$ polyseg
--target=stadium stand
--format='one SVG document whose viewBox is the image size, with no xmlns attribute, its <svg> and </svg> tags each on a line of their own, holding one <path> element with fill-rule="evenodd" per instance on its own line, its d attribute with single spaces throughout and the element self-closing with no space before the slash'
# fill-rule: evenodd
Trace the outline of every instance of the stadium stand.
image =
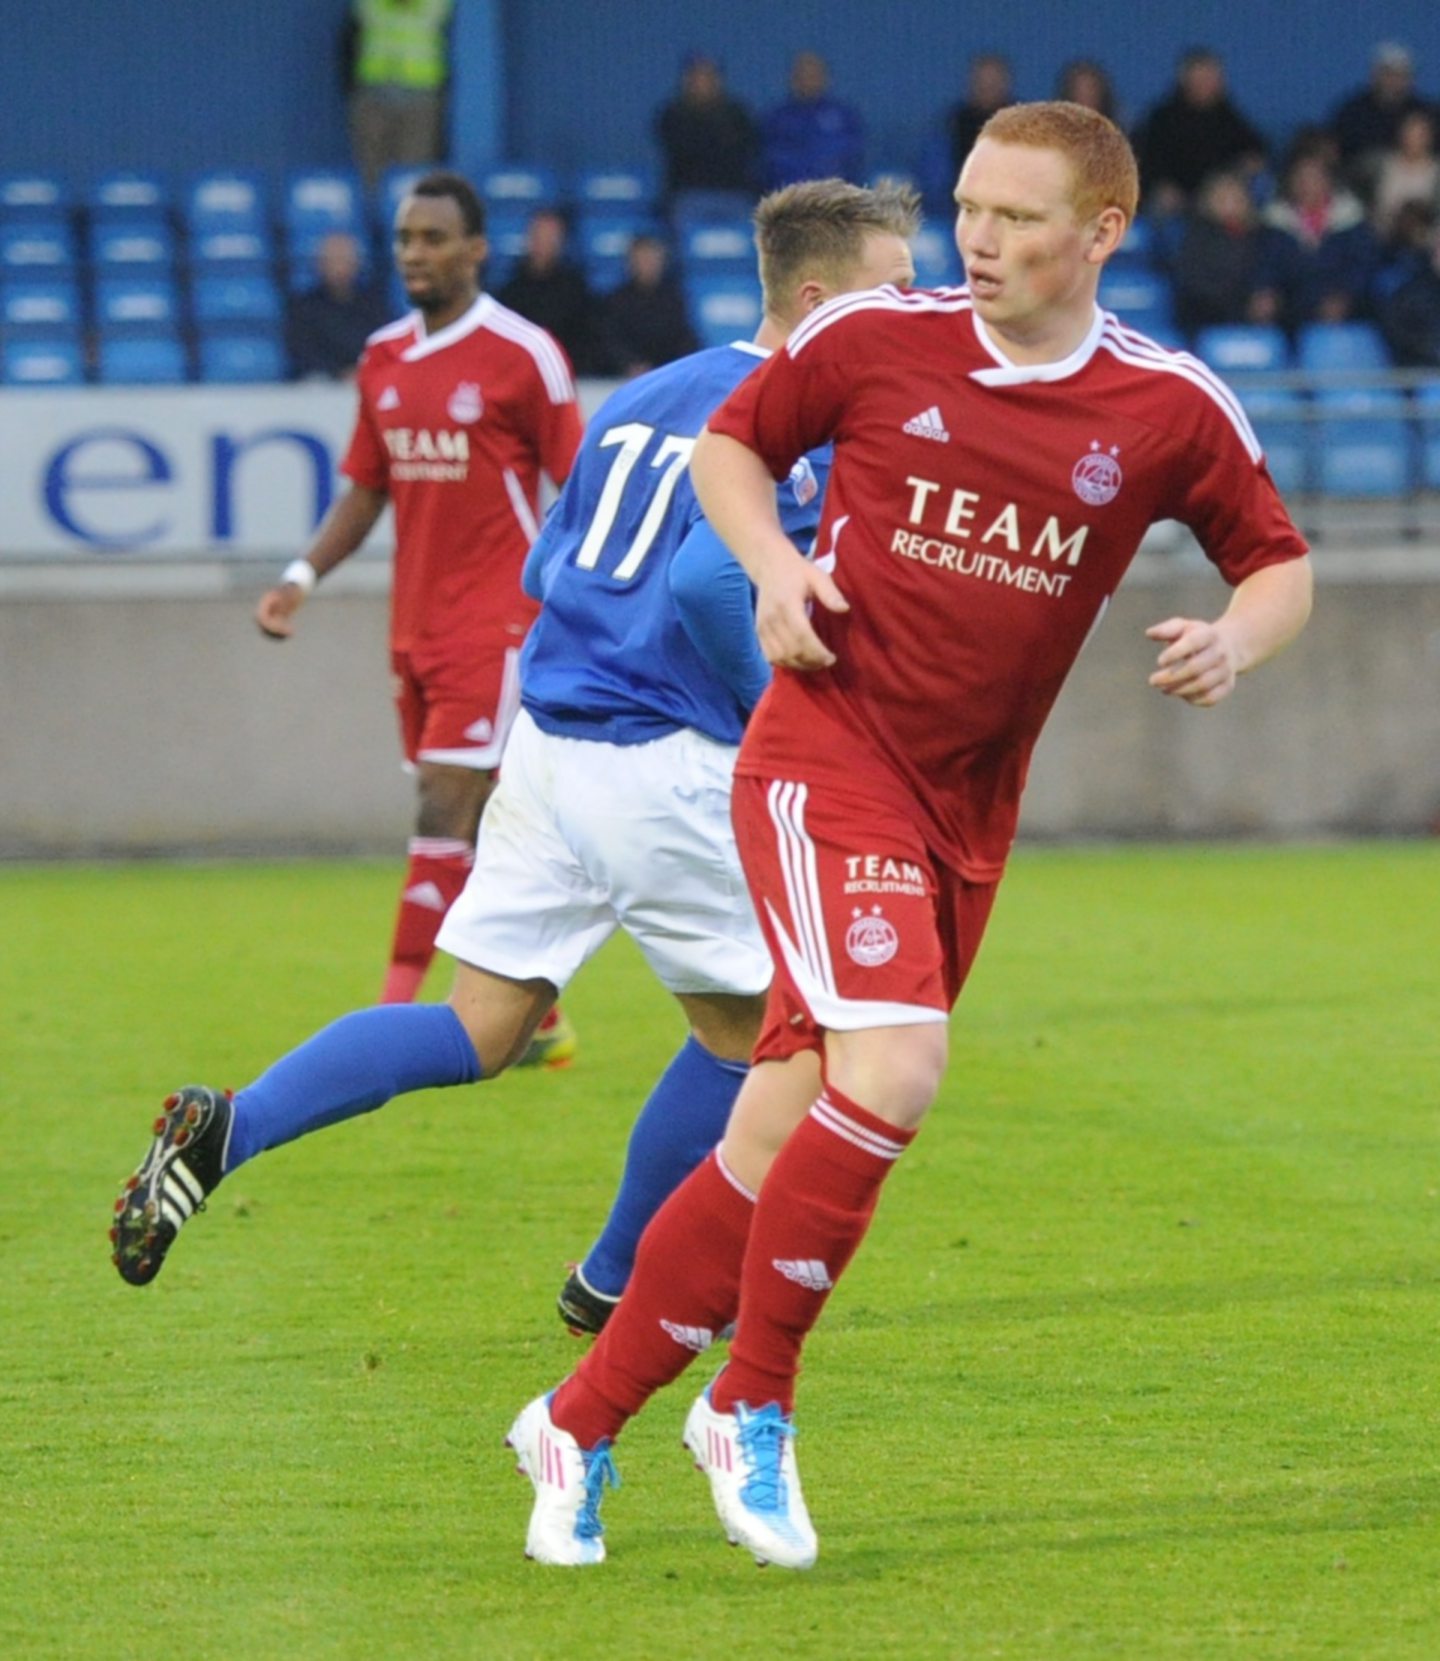
<svg viewBox="0 0 1440 1661">
<path fill-rule="evenodd" d="M 720 346 L 737 340 L 749 340 L 758 328 L 762 313 L 760 288 L 753 275 L 748 279 L 728 276 L 687 274 L 684 285 L 696 333 L 703 346 Z"/>
<path fill-rule="evenodd" d="M 8 335 L 53 336 L 79 330 L 83 319 L 79 286 L 72 277 L 51 279 L 25 279 L 9 282 L 0 288 L 0 328 Z"/>
<path fill-rule="evenodd" d="M 178 331 L 145 335 L 101 335 L 97 344 L 97 375 L 102 384 L 166 385 L 182 383 L 188 379 L 188 362 L 184 342 Z"/>
<path fill-rule="evenodd" d="M 17 172 L 0 175 L 0 219 L 9 220 L 36 218 L 48 220 L 62 218 L 74 209 L 73 191 L 68 181 L 59 175 Z"/>
<path fill-rule="evenodd" d="M 145 219 L 164 219 L 173 209 L 169 186 L 160 174 L 122 170 L 103 175 L 95 181 L 86 198 L 86 206 L 93 224 L 103 221 L 137 217 Z"/>
</svg>

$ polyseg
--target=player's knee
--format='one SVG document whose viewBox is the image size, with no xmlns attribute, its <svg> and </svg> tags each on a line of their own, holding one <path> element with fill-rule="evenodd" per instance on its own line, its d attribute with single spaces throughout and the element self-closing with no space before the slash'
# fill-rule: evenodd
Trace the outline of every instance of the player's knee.
<svg viewBox="0 0 1440 1661">
<path fill-rule="evenodd" d="M 948 1058 L 948 1029 L 943 1022 L 873 1030 L 861 1033 L 830 1033 L 827 1038 L 826 1075 L 830 1083 L 856 1103 L 901 1128 L 912 1128 L 923 1119 L 938 1091 Z"/>
</svg>

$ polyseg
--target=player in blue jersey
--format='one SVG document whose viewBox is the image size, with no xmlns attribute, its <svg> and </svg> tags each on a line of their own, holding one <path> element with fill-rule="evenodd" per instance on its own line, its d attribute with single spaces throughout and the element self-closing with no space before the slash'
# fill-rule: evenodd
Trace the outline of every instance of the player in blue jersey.
<svg viewBox="0 0 1440 1661">
<path fill-rule="evenodd" d="M 383 1005 L 353 1012 L 328 1026 L 235 1095 L 189 1085 L 167 1098 L 147 1153 L 116 1203 L 111 1232 L 116 1268 L 132 1285 L 152 1281 L 182 1226 L 223 1178 L 250 1157 L 416 1089 L 490 1079 L 518 1059 L 560 990 L 617 927 L 629 932 L 683 1010 L 692 1031 L 640 1113 L 615 1209 L 584 1266 L 591 1302 L 576 1324 L 596 1329 L 623 1286 L 637 1240 L 653 1211 L 719 1138 L 748 1063 L 772 969 L 745 892 L 727 807 L 736 747 L 757 683 L 747 589 L 738 565 L 716 563 L 718 543 L 699 514 L 685 467 L 712 409 L 815 307 L 839 293 L 909 280 L 917 204 L 909 189 L 816 181 L 778 191 L 758 205 L 755 223 L 766 315 L 754 343 L 713 349 L 651 373 L 617 392 L 595 416 L 562 496 L 526 563 L 526 587 L 544 602 L 521 659 L 522 704 L 482 826 L 472 879 L 447 916 L 437 943 L 459 960 L 447 1003 Z M 807 547 L 818 521 L 821 482 L 813 460 L 780 488 L 789 530 Z M 695 640 L 719 650 L 716 669 Z"/>
</svg>

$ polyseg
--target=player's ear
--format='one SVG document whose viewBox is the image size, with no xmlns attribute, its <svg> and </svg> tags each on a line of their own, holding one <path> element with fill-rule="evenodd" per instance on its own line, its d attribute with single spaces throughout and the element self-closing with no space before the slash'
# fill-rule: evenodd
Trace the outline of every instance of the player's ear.
<svg viewBox="0 0 1440 1661">
<path fill-rule="evenodd" d="M 472 253 L 476 265 L 483 264 L 488 257 L 489 245 L 487 237 L 481 233 L 468 239 L 472 245 Z"/>
<path fill-rule="evenodd" d="M 796 297 L 800 315 L 807 315 L 833 297 L 833 291 L 817 280 L 806 280 L 800 284 L 796 292 Z"/>
<path fill-rule="evenodd" d="M 1089 263 L 1102 264 L 1114 254 L 1123 240 L 1128 228 L 1128 219 L 1120 208 L 1112 205 L 1102 209 L 1095 219 L 1090 244 L 1086 256 Z"/>
</svg>

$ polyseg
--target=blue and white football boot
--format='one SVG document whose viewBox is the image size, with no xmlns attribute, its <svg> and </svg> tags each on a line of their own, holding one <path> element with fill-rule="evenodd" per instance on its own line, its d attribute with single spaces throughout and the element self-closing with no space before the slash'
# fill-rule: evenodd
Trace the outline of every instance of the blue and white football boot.
<svg viewBox="0 0 1440 1661">
<path fill-rule="evenodd" d="M 758 1564 L 805 1570 L 814 1564 L 818 1554 L 818 1540 L 804 1501 L 794 1450 L 795 1426 L 774 1402 L 755 1410 L 740 1402 L 732 1412 L 721 1413 L 711 1406 L 711 1385 L 694 1403 L 684 1427 L 683 1441 L 699 1469 L 709 1477 L 716 1510 L 730 1543 L 748 1548 Z"/>
<path fill-rule="evenodd" d="M 582 1566 L 603 1563 L 606 1554 L 599 1512 L 605 1486 L 620 1486 L 607 1437 L 590 1450 L 582 1449 L 573 1435 L 557 1427 L 551 1418 L 549 1394 L 532 1401 L 518 1416 L 504 1441 L 515 1452 L 518 1470 L 530 1478 L 536 1494 L 527 1532 L 526 1556 L 544 1564 Z"/>
</svg>

